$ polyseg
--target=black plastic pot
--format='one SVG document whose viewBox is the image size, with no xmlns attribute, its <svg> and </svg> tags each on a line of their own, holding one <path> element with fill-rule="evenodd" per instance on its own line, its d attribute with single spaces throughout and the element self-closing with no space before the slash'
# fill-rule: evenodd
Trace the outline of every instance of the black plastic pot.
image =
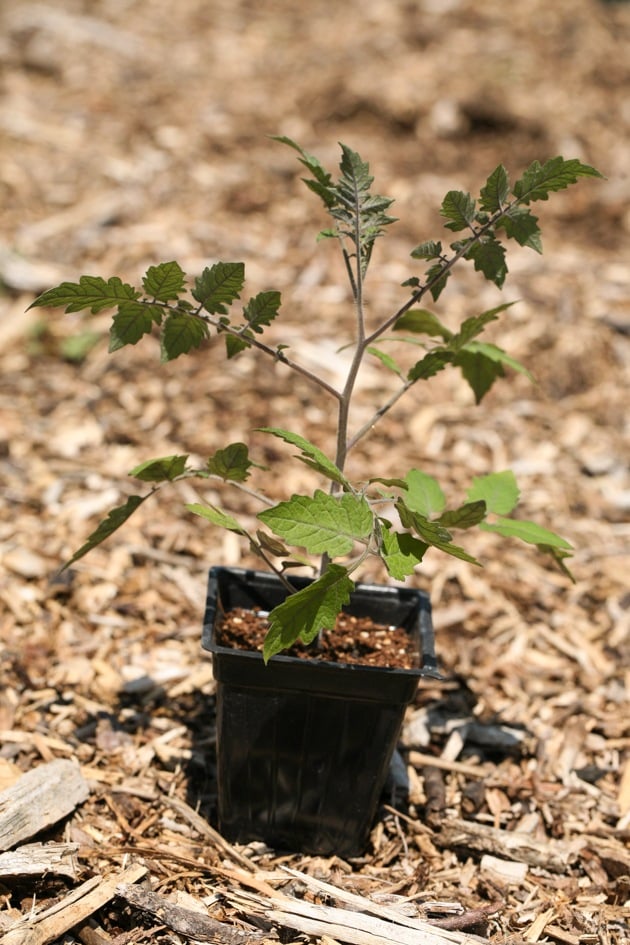
<svg viewBox="0 0 630 945">
<path fill-rule="evenodd" d="M 213 670 L 217 685 L 217 739 L 219 827 L 224 836 L 235 843 L 261 839 L 274 848 L 316 854 L 360 855 L 365 849 L 407 705 L 413 700 L 420 676 L 437 674 L 429 595 L 413 589 L 358 584 L 347 609 L 354 616 L 369 616 L 379 623 L 404 627 L 414 640 L 418 654 L 418 669 L 402 670 L 306 660 L 280 655 L 264 664 L 261 653 L 229 649 L 216 643 L 215 619 L 235 607 L 271 609 L 286 597 L 286 591 L 274 574 L 242 569 L 217 567 L 210 570 L 202 643 L 213 655 Z M 295 586 L 306 586 L 308 579 L 292 579 Z"/>
</svg>

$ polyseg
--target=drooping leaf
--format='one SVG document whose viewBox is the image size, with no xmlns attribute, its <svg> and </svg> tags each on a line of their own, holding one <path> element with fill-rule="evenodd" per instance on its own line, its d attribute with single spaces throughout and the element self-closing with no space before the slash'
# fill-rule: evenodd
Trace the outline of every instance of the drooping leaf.
<svg viewBox="0 0 630 945">
<path fill-rule="evenodd" d="M 410 253 L 411 257 L 418 259 L 432 260 L 438 258 L 442 255 L 442 242 L 430 240 L 422 243 L 415 247 Z"/>
<path fill-rule="evenodd" d="M 295 495 L 289 499 L 259 513 L 258 518 L 277 535 L 291 544 L 304 548 L 311 554 L 328 554 L 331 558 L 349 554 L 357 541 L 365 538 L 370 534 L 373 524 L 373 517 L 368 503 L 361 497 L 349 493 L 333 496 L 317 490 L 313 496 Z"/>
<path fill-rule="evenodd" d="M 544 544 L 540 544 L 536 546 L 542 553 L 550 555 L 563 573 L 574 583 L 576 583 L 576 579 L 566 564 L 565 560 L 572 557 L 573 552 L 568 550 Z"/>
<path fill-rule="evenodd" d="M 257 465 L 250 460 L 247 445 L 241 442 L 236 442 L 216 451 L 207 461 L 206 469 L 210 474 L 218 476 L 226 481 L 243 482 L 247 480 L 251 467 Z"/>
<path fill-rule="evenodd" d="M 414 468 L 409 471 L 405 477 L 404 481 L 406 485 L 405 503 L 410 509 L 427 517 L 438 515 L 444 510 L 446 503 L 444 492 L 435 478 L 420 470 Z"/>
<path fill-rule="evenodd" d="M 399 331 L 408 331 L 433 337 L 437 336 L 447 340 L 451 338 L 452 333 L 437 317 L 434 313 L 424 309 L 411 309 L 397 319 L 392 329 Z"/>
<path fill-rule="evenodd" d="M 193 297 L 211 314 L 225 314 L 229 305 L 240 296 L 244 283 L 245 277 L 244 264 L 240 262 L 219 262 L 210 267 L 206 267 L 196 280 L 192 292 Z"/>
<path fill-rule="evenodd" d="M 151 332 L 152 327 L 161 323 L 163 311 L 159 306 L 141 301 L 130 301 L 119 304 L 118 311 L 113 317 L 109 337 L 109 352 L 112 353 L 129 344 L 134 345 L 145 335 Z"/>
<path fill-rule="evenodd" d="M 185 470 L 188 458 L 188 454 L 182 454 L 150 459 L 140 464 L 129 472 L 129 476 L 133 477 L 140 480 L 149 482 L 172 481 L 183 474 Z"/>
<path fill-rule="evenodd" d="M 149 267 L 143 279 L 143 286 L 147 295 L 159 301 L 166 302 L 177 299 L 185 286 L 185 274 L 176 260 Z"/>
<path fill-rule="evenodd" d="M 191 503 L 184 506 L 191 512 L 203 518 L 217 526 L 240 535 L 247 535 L 245 530 L 234 517 L 211 505 L 207 505 L 199 503 Z"/>
<path fill-rule="evenodd" d="M 392 356 L 376 347 L 371 346 L 367 348 L 367 352 L 378 359 L 384 366 L 401 378 L 405 377 L 404 376 L 402 371 Z"/>
<path fill-rule="evenodd" d="M 66 282 L 41 294 L 29 307 L 65 307 L 65 312 L 69 313 L 87 310 L 96 313 L 108 308 L 116 307 L 122 302 L 138 299 L 140 292 L 128 284 L 122 282 L 119 277 L 112 277 L 107 280 L 96 276 L 82 275 L 78 283 Z"/>
<path fill-rule="evenodd" d="M 337 467 L 320 449 L 298 434 L 277 427 L 262 427 L 259 432 L 268 433 L 281 439 L 290 444 L 296 446 L 301 450 L 301 454 L 298 458 L 304 463 L 322 474 L 332 481 L 339 483 L 350 492 L 351 488 L 349 481 Z"/>
<path fill-rule="evenodd" d="M 278 314 L 281 301 L 281 292 L 272 290 L 259 293 L 250 300 L 245 307 L 243 313 L 252 330 L 258 333 L 262 333 L 264 326 L 269 325 Z"/>
<path fill-rule="evenodd" d="M 495 237 L 487 236 L 479 241 L 472 243 L 465 255 L 466 259 L 473 261 L 475 270 L 481 272 L 487 280 L 492 281 L 499 289 L 503 286 L 508 270 L 505 260 L 506 254 L 505 248 Z"/>
<path fill-rule="evenodd" d="M 266 551 L 277 557 L 288 556 L 289 552 L 283 543 L 279 541 L 273 536 L 257 528 L 256 537 L 261 547 Z"/>
<path fill-rule="evenodd" d="M 499 165 L 490 175 L 480 193 L 481 198 L 480 205 L 481 209 L 489 213 L 494 213 L 503 207 L 509 195 L 509 181 L 507 171 L 503 165 Z"/>
<path fill-rule="evenodd" d="M 345 568 L 336 564 L 330 564 L 320 578 L 306 587 L 289 596 L 279 605 L 272 610 L 269 616 L 269 629 L 263 645 L 263 655 L 265 662 L 300 639 L 307 644 L 313 641 L 321 630 L 334 627 L 338 613 L 348 604 L 354 585 Z"/>
<path fill-rule="evenodd" d="M 485 518 L 486 512 L 486 503 L 482 500 L 477 500 L 466 503 L 457 509 L 448 510 L 441 514 L 437 520 L 439 524 L 447 528 L 452 528 L 467 529 L 476 526 Z"/>
<path fill-rule="evenodd" d="M 518 199 L 520 203 L 528 204 L 533 201 L 540 200 L 547 200 L 550 193 L 564 189 L 583 177 L 592 177 L 603 178 L 603 175 L 594 168 L 581 162 L 577 159 L 566 160 L 560 156 L 548 160 L 543 166 L 537 161 L 532 162 L 520 179 L 515 182 L 512 192 Z"/>
<path fill-rule="evenodd" d="M 540 229 L 538 225 L 538 218 L 527 208 L 515 206 L 497 222 L 497 227 L 503 228 L 508 237 L 516 240 L 520 245 L 528 247 L 542 254 L 542 242 Z"/>
<path fill-rule="evenodd" d="M 251 346 L 245 334 L 237 336 L 230 333 L 225 333 L 226 352 L 227 358 L 230 359 L 234 357 Z"/>
<path fill-rule="evenodd" d="M 451 269 L 446 269 L 443 263 L 439 262 L 427 270 L 426 274 L 427 280 L 426 284 L 429 288 L 429 290 L 434 301 L 436 302 L 446 287 L 447 282 L 451 275 Z"/>
<path fill-rule="evenodd" d="M 514 473 L 510 470 L 506 470 L 479 477 L 474 477 L 471 485 L 467 492 L 467 497 L 470 502 L 483 501 L 487 508 L 487 512 L 505 516 L 510 513 L 518 504 L 520 492 Z"/>
<path fill-rule="evenodd" d="M 181 313 L 171 313 L 166 318 L 163 325 L 161 336 L 161 359 L 163 363 L 173 360 L 181 355 L 199 347 L 209 334 L 208 327 L 202 319 L 192 315 Z"/>
<path fill-rule="evenodd" d="M 127 520 L 148 497 L 151 493 L 144 496 L 131 495 L 123 505 L 111 509 L 106 518 L 98 526 L 83 545 L 76 551 L 65 565 L 64 569 L 70 566 L 104 541 L 123 525 Z"/>
<path fill-rule="evenodd" d="M 415 569 L 422 560 L 429 545 L 406 532 L 399 533 L 387 526 L 390 524 L 381 519 L 381 544 L 380 555 L 390 576 L 395 580 L 403 581 L 407 577 L 414 573 Z"/>
<path fill-rule="evenodd" d="M 320 184 L 321 192 L 316 191 L 323 201 L 328 208 L 335 200 L 332 185 L 332 175 L 324 169 L 319 159 L 307 152 L 288 136 L 271 136 L 273 140 L 285 144 L 298 152 L 302 164 L 310 171 L 314 178 L 316 183 Z M 305 181 L 306 184 L 310 186 L 313 182 Z"/>
<path fill-rule="evenodd" d="M 450 337 L 449 347 L 453 350 L 458 350 L 466 346 L 478 335 L 483 331 L 486 325 L 493 321 L 497 320 L 498 314 L 512 306 L 515 302 L 510 302 L 499 305 L 476 316 L 471 316 L 463 321 L 458 332 Z"/>
<path fill-rule="evenodd" d="M 429 352 L 409 370 L 408 375 L 409 381 L 415 381 L 423 379 L 427 379 L 438 373 L 454 360 L 455 354 L 449 350 L 441 349 L 437 349 Z"/>
<path fill-rule="evenodd" d="M 531 544 L 558 548 L 571 551 L 572 547 L 570 543 L 555 533 L 531 521 L 505 518 L 500 518 L 490 523 L 482 523 L 479 527 L 486 531 L 497 533 L 505 537 L 514 537 Z"/>
<path fill-rule="evenodd" d="M 453 363 L 460 368 L 462 375 L 472 390 L 474 395 L 476 404 L 479 404 L 491 388 L 497 379 L 504 376 L 502 364 L 495 359 L 489 357 L 480 350 L 476 351 L 472 349 L 473 342 L 470 347 L 458 352 Z"/>
<path fill-rule="evenodd" d="M 456 558 L 475 564 L 480 563 L 462 548 L 452 542 L 450 532 L 438 523 L 429 521 L 425 516 L 410 509 L 404 500 L 399 498 L 396 502 L 396 506 L 403 528 L 413 529 L 422 541 Z"/>
<path fill-rule="evenodd" d="M 451 190 L 446 195 L 442 203 L 439 213 L 449 221 L 444 226 L 453 231 L 460 231 L 472 225 L 475 220 L 475 201 L 470 194 L 462 191 Z"/>
</svg>

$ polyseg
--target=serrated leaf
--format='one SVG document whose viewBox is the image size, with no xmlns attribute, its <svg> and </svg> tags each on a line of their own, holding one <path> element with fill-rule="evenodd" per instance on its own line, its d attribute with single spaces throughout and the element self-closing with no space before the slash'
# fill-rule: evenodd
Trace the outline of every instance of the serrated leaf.
<svg viewBox="0 0 630 945">
<path fill-rule="evenodd" d="M 402 371 L 394 359 L 387 353 L 377 348 L 371 346 L 367 348 L 367 352 L 378 359 L 384 366 L 401 378 L 405 377 L 404 376 Z"/>
<path fill-rule="evenodd" d="M 451 269 L 445 270 L 443 263 L 437 263 L 428 269 L 426 273 L 427 280 L 426 284 L 434 301 L 437 301 L 444 290 L 448 280 L 451 276 Z"/>
<path fill-rule="evenodd" d="M 569 550 L 573 549 L 570 543 L 555 533 L 531 521 L 504 518 L 500 518 L 491 523 L 482 523 L 479 527 L 486 531 L 497 533 L 505 537 L 513 537 L 534 545 Z"/>
<path fill-rule="evenodd" d="M 440 321 L 434 313 L 424 309 L 411 309 L 397 319 L 393 327 L 394 330 L 405 330 L 413 333 L 424 334 L 433 337 L 437 336 L 447 340 L 451 338 L 453 333 Z"/>
<path fill-rule="evenodd" d="M 164 302 L 177 299 L 185 285 L 185 274 L 176 260 L 149 267 L 143 279 L 143 286 L 147 295 L 157 300 Z"/>
<path fill-rule="evenodd" d="M 161 359 L 163 363 L 173 360 L 181 355 L 199 347 L 209 334 L 208 327 L 202 319 L 188 314 L 173 313 L 168 315 L 164 322 L 161 335 Z"/>
<path fill-rule="evenodd" d="M 463 321 L 457 334 L 453 335 L 450 340 L 449 347 L 453 350 L 458 350 L 466 346 L 478 335 L 482 332 L 487 324 L 497 319 L 498 314 L 514 305 L 514 302 L 510 302 L 499 305 L 476 316 L 471 316 Z"/>
<path fill-rule="evenodd" d="M 504 205 L 509 194 L 509 181 L 507 171 L 503 165 L 499 165 L 489 176 L 486 183 L 480 192 L 480 208 L 489 213 L 493 213 L 501 209 Z"/>
<path fill-rule="evenodd" d="M 460 231 L 472 225 L 475 220 L 475 201 L 470 194 L 465 192 L 452 190 L 447 193 L 442 203 L 440 210 L 440 214 L 449 220 L 444 226 L 453 231 Z"/>
<path fill-rule="evenodd" d="M 182 455 L 174 455 L 147 460 L 137 466 L 129 472 L 129 476 L 133 477 L 140 480 L 149 482 L 172 481 L 184 473 L 189 454 Z"/>
<path fill-rule="evenodd" d="M 229 305 L 239 297 L 244 284 L 245 274 L 243 262 L 218 262 L 212 266 L 205 268 L 201 275 L 196 279 L 192 294 L 209 314 L 225 314 Z"/>
<path fill-rule="evenodd" d="M 456 558 L 478 565 L 478 561 L 463 549 L 452 542 L 450 532 L 436 522 L 430 522 L 425 516 L 411 510 L 403 499 L 397 499 L 396 505 L 403 527 L 414 530 L 422 541 Z"/>
<path fill-rule="evenodd" d="M 464 378 L 471 388 L 475 397 L 475 401 L 478 405 L 491 388 L 497 379 L 504 376 L 504 371 L 501 363 L 479 351 L 472 350 L 472 346 L 478 343 L 471 342 L 469 348 L 459 351 L 454 360 L 455 366 L 459 367 Z"/>
<path fill-rule="evenodd" d="M 109 335 L 109 352 L 112 353 L 127 345 L 134 345 L 145 335 L 151 332 L 153 326 L 161 323 L 163 312 L 160 307 L 146 302 L 138 301 L 131 301 L 120 304 L 117 312 L 113 317 Z"/>
<path fill-rule="evenodd" d="M 301 163 L 308 168 L 316 179 L 323 184 L 330 183 L 332 179 L 330 173 L 325 170 L 318 159 L 315 156 L 308 153 L 292 139 L 287 136 L 271 136 L 272 140 L 277 141 L 286 145 L 298 152 L 301 158 Z"/>
<path fill-rule="evenodd" d="M 234 517 L 213 506 L 199 503 L 190 503 L 185 506 L 187 510 L 211 522 L 212 524 L 240 535 L 247 535 L 245 530 Z"/>
<path fill-rule="evenodd" d="M 357 541 L 365 538 L 370 534 L 373 524 L 373 518 L 369 505 L 365 499 L 349 493 L 333 496 L 317 490 L 313 496 L 295 495 L 289 499 L 259 513 L 258 518 L 277 535 L 293 545 L 305 548 L 311 554 L 328 554 L 331 558 L 349 554 Z"/>
<path fill-rule="evenodd" d="M 112 277 L 108 280 L 98 277 L 83 275 L 78 283 L 64 282 L 58 286 L 50 289 L 43 293 L 30 305 L 28 310 L 34 307 L 64 307 L 66 313 L 88 310 L 95 314 L 105 309 L 116 307 L 122 302 L 137 299 L 141 293 L 130 285 L 122 282 L 119 277 Z"/>
<path fill-rule="evenodd" d="M 429 546 L 412 535 L 406 532 L 400 533 L 392 530 L 384 524 L 381 531 L 381 544 L 380 555 L 390 576 L 395 580 L 402 581 L 413 573 L 416 567 L 422 560 Z"/>
<path fill-rule="evenodd" d="M 493 237 L 484 237 L 481 241 L 472 243 L 465 255 L 466 259 L 473 261 L 475 270 L 482 272 L 485 278 L 492 282 L 499 288 L 503 286 L 508 270 L 505 260 L 506 251 L 503 245 Z"/>
<path fill-rule="evenodd" d="M 477 525 L 485 518 L 486 512 L 486 503 L 482 500 L 471 501 L 456 509 L 444 512 L 437 520 L 439 524 L 447 528 L 454 528 L 467 529 Z"/>
<path fill-rule="evenodd" d="M 497 228 L 503 228 L 508 237 L 516 240 L 520 245 L 528 247 L 542 254 L 542 242 L 540 229 L 538 225 L 538 219 L 529 209 L 515 206 L 497 223 Z"/>
<path fill-rule="evenodd" d="M 444 510 L 446 503 L 445 496 L 441 487 L 435 478 L 418 469 L 411 469 L 405 477 L 404 481 L 406 485 L 405 503 L 408 508 L 427 517 L 438 515 Z"/>
<path fill-rule="evenodd" d="M 249 301 L 245 307 L 243 313 L 252 330 L 258 333 L 262 333 L 264 326 L 269 325 L 278 314 L 281 301 L 281 292 L 272 290 L 260 292 Z"/>
<path fill-rule="evenodd" d="M 518 504 L 520 493 L 516 479 L 511 469 L 478 477 L 474 477 L 471 485 L 467 492 L 467 497 L 470 502 L 482 501 L 486 504 L 487 512 L 501 515 L 508 515 Z"/>
<path fill-rule="evenodd" d="M 442 349 L 438 349 L 429 352 L 408 371 L 408 380 L 415 381 L 430 378 L 445 368 L 447 364 L 451 363 L 454 358 L 454 353 L 450 351 Z"/>
<path fill-rule="evenodd" d="M 410 254 L 412 258 L 430 260 L 438 258 L 442 255 L 442 243 L 439 241 L 428 240 L 420 244 L 413 249 Z"/>
<path fill-rule="evenodd" d="M 64 569 L 70 566 L 108 538 L 125 523 L 136 510 L 148 497 L 151 493 L 144 496 L 131 495 L 123 505 L 113 508 L 86 541 L 72 556 L 64 566 Z"/>
<path fill-rule="evenodd" d="M 288 648 L 300 639 L 307 644 L 313 641 L 321 630 L 334 627 L 338 613 L 349 603 L 354 584 L 348 576 L 346 569 L 340 565 L 330 564 L 322 576 L 311 584 L 289 596 L 279 605 L 272 610 L 269 616 L 269 629 L 263 645 L 263 657 L 266 662 L 273 656 Z"/>
<path fill-rule="evenodd" d="M 549 160 L 542 166 L 537 160 L 531 164 L 520 179 L 515 182 L 512 192 L 518 199 L 520 203 L 528 204 L 533 201 L 540 200 L 547 200 L 550 193 L 564 189 L 583 177 L 590 177 L 603 178 L 602 174 L 592 167 L 584 164 L 577 159 L 566 160 L 559 156 Z"/>
<path fill-rule="evenodd" d="M 337 467 L 320 449 L 298 434 L 277 427 L 259 427 L 260 432 L 268 433 L 279 438 L 292 445 L 296 446 L 301 450 L 300 461 L 319 472 L 332 481 L 339 483 L 350 492 L 351 488 L 349 481 Z"/>
<path fill-rule="evenodd" d="M 247 445 L 241 442 L 236 442 L 216 451 L 207 461 L 206 468 L 210 474 L 218 476 L 226 481 L 243 482 L 247 480 L 251 467 L 256 465 L 249 458 Z"/>
</svg>

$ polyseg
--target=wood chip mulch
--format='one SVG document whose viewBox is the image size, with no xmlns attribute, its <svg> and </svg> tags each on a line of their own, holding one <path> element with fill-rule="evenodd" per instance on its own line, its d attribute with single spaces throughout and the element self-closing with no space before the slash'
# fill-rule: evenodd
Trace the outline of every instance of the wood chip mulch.
<svg viewBox="0 0 630 945">
<path fill-rule="evenodd" d="M 630 436 L 630 201 L 630 4 L 580 0 L 405 2 L 398 0 L 261 1 L 69 0 L 53 4 L 16 0 L 0 7 L 0 711 L 0 935 L 3 945 L 185 943 L 472 945 L 479 942 L 626 945 L 630 940 Z M 538 206 L 546 253 L 514 251 L 504 300 L 520 300 L 489 334 L 534 371 L 538 384 L 511 375 L 476 409 L 466 388 L 450 373 L 411 395 L 355 456 L 386 477 L 420 465 L 462 496 L 472 476 L 512 467 L 523 491 L 522 515 L 562 532 L 575 546 L 574 585 L 535 554 L 483 534 L 465 544 L 485 568 L 430 554 L 415 583 L 431 593 L 443 680 L 424 680 L 407 716 L 392 776 L 365 856 L 351 861 L 228 844 L 215 829 L 214 692 L 210 658 L 199 647 L 208 566 L 253 563 L 235 535 L 222 536 L 180 511 L 183 503 L 226 497 L 186 482 L 146 504 L 110 542 L 59 576 L 58 569 L 103 516 L 136 488 L 126 473 L 146 458 L 185 452 L 201 457 L 263 425 L 296 426 L 326 449 L 327 402 L 277 368 L 246 357 L 234 360 L 232 374 L 214 347 L 160 369 L 150 344 L 107 356 L 107 316 L 81 317 L 25 310 L 38 292 L 86 272 L 137 280 L 149 264 L 175 258 L 193 275 L 214 259 L 245 259 L 251 294 L 265 287 L 282 290 L 285 316 L 270 336 L 337 382 L 351 325 L 338 262 L 313 237 L 326 223 L 299 181 L 299 165 L 269 134 L 288 134 L 332 165 L 341 139 L 370 160 L 379 191 L 396 197 L 400 222 L 375 250 L 367 315 L 396 306 L 402 281 L 415 273 L 410 248 L 442 233 L 437 207 L 448 189 L 478 188 L 500 161 L 515 175 L 534 158 L 578 156 L 606 174 Z M 500 303 L 497 290 L 462 272 L 438 309 L 449 325 Z M 387 380 L 371 365 L 362 379 L 354 426 L 364 423 Z M 308 488 L 315 480 L 287 452 L 276 490 Z M 256 461 L 276 465 L 283 455 L 255 434 Z"/>
</svg>

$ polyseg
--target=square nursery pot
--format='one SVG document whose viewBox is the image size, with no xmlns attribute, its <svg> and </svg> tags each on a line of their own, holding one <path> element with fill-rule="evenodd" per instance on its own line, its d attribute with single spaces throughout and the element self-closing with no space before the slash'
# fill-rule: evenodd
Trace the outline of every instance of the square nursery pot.
<svg viewBox="0 0 630 945">
<path fill-rule="evenodd" d="M 370 616 L 377 622 L 406 628 L 418 652 L 418 669 L 402 670 L 324 662 L 277 655 L 266 666 L 260 653 L 227 648 L 216 643 L 215 629 L 216 618 L 235 607 L 269 611 L 286 597 L 286 591 L 274 574 L 243 569 L 216 567 L 210 570 L 202 644 L 213 656 L 213 670 L 217 685 L 217 753 L 219 829 L 228 840 L 242 843 L 260 839 L 276 849 L 315 854 L 359 855 L 364 852 L 401 727 L 406 706 L 413 700 L 420 676 L 437 674 L 430 604 L 428 594 L 414 589 L 358 584 L 347 610 L 356 617 Z M 292 579 L 297 588 L 309 584 L 309 579 Z"/>
</svg>

